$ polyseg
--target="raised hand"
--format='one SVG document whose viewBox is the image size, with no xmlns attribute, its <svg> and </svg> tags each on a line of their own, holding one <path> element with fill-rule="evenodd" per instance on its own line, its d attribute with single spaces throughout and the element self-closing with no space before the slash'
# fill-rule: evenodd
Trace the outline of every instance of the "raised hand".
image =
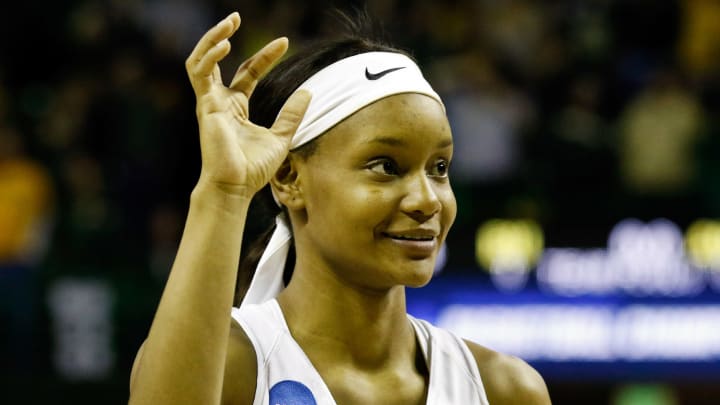
<svg viewBox="0 0 720 405">
<path fill-rule="evenodd" d="M 229 87 L 223 84 L 218 62 L 228 55 L 231 47 L 228 39 L 240 27 L 240 17 L 235 11 L 209 30 L 200 40 L 186 61 L 186 68 L 197 99 L 196 111 L 199 125 L 202 160 L 200 182 L 204 182 L 230 194 L 250 198 L 268 182 L 287 155 L 290 139 L 300 122 L 310 99 L 310 94 L 305 91 L 298 91 L 287 100 L 273 126 L 269 129 L 254 124 L 248 120 L 248 101 L 259 80 L 288 49 L 287 38 L 279 38 L 267 44 L 239 67 Z"/>
</svg>

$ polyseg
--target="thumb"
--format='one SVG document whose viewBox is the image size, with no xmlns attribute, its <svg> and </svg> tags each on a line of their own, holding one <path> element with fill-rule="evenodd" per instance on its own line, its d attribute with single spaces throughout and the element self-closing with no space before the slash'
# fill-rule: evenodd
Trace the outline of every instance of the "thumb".
<svg viewBox="0 0 720 405">
<path fill-rule="evenodd" d="M 285 103 L 282 108 L 270 130 L 274 134 L 285 137 L 291 137 L 296 131 L 307 109 L 311 99 L 311 93 L 306 90 L 298 90 L 291 95 Z"/>
</svg>

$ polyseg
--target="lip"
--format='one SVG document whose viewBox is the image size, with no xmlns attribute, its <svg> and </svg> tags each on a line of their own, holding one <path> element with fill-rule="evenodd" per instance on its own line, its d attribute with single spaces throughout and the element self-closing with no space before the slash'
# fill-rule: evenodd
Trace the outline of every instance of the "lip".
<svg viewBox="0 0 720 405">
<path fill-rule="evenodd" d="M 415 229 L 397 230 L 385 231 L 382 235 L 395 239 L 412 239 L 425 240 L 436 239 L 440 232 L 433 229 L 427 228 L 413 228 Z"/>
<path fill-rule="evenodd" d="M 432 230 L 416 229 L 415 230 L 384 232 L 381 234 L 389 240 L 392 244 L 401 248 L 412 258 L 422 259 L 430 256 L 436 252 L 437 248 L 438 233 Z"/>
</svg>

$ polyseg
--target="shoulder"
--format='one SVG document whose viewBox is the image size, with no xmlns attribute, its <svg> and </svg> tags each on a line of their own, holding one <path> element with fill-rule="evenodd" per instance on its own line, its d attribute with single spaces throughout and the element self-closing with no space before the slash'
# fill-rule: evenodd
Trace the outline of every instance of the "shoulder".
<svg viewBox="0 0 720 405">
<path fill-rule="evenodd" d="M 477 363 L 488 399 L 491 404 L 504 404 L 543 405 L 551 403 L 548 391 L 545 382 L 538 372 L 525 362 L 519 358 L 494 351 L 473 342 L 465 341 Z"/>
<path fill-rule="evenodd" d="M 254 400 L 257 380 L 257 359 L 254 347 L 247 335 L 240 325 L 233 318 L 231 326 L 226 363 L 222 397 L 222 405 L 252 404 Z"/>
</svg>

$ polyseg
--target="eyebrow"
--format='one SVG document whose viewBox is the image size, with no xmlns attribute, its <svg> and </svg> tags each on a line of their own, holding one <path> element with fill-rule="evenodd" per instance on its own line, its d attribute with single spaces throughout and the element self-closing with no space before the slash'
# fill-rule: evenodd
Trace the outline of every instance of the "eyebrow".
<svg viewBox="0 0 720 405">
<path fill-rule="evenodd" d="M 391 146 L 406 146 L 406 142 L 400 139 L 392 137 L 379 137 L 371 140 L 367 143 L 378 143 Z M 453 145 L 453 141 L 452 138 L 443 138 L 437 145 L 438 148 L 444 148 Z"/>
</svg>

